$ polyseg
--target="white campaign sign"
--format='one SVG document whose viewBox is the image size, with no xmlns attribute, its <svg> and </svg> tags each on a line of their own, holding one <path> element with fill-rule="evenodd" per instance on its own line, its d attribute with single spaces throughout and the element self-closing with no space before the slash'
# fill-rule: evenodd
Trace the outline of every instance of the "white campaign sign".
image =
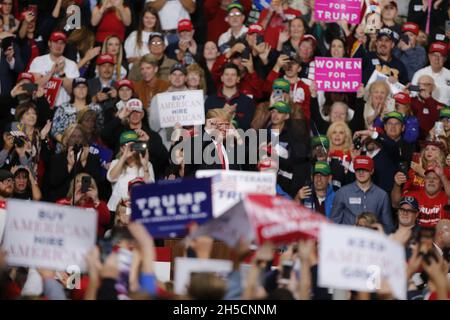
<svg viewBox="0 0 450 320">
<path fill-rule="evenodd" d="M 85 257 L 88 252 L 95 244 L 97 232 L 97 213 L 92 209 L 85 209 L 40 202 L 17 200 L 8 200 L 4 239 L 2 247 L 6 252 L 8 265 L 50 269 L 65 272 L 68 266 L 78 266 L 82 273 L 86 268 Z"/>
<path fill-rule="evenodd" d="M 319 236 L 319 258 L 318 283 L 320 287 L 371 292 L 375 292 L 380 286 L 382 278 L 386 280 L 396 298 L 406 300 L 406 291 L 407 285 L 405 263 L 405 251 L 402 245 L 375 231 L 359 227 L 330 224 L 322 224 Z"/>
<path fill-rule="evenodd" d="M 257 194 L 276 195 L 276 177 L 274 173 L 268 172 L 249 172 L 233 170 L 198 170 L 196 173 L 196 178 L 213 177 L 212 182 L 213 204 L 213 213 L 214 217 L 218 217 L 234 206 L 242 199 L 243 195 L 248 193 Z"/>
<path fill-rule="evenodd" d="M 182 126 L 201 125 L 205 123 L 204 98 L 203 90 L 190 90 L 188 91 L 168 92 L 157 94 L 153 102 L 153 99 L 151 108 L 157 107 L 153 111 L 151 116 L 159 119 L 159 128 L 165 128 L 174 127 L 176 123 L 180 123 Z M 154 122 L 157 119 L 153 119 Z"/>
<path fill-rule="evenodd" d="M 190 282 L 191 272 L 212 272 L 224 277 L 226 277 L 232 270 L 232 263 L 230 260 L 208 259 L 187 258 L 183 257 L 176 257 L 175 262 L 174 290 L 176 294 L 181 295 L 186 294 L 186 289 Z"/>
</svg>

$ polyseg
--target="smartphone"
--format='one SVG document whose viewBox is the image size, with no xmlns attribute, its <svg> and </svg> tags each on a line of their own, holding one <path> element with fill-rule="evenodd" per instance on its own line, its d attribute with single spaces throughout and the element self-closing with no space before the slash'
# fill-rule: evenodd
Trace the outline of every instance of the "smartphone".
<svg viewBox="0 0 450 320">
<path fill-rule="evenodd" d="M 246 60 L 250 59 L 250 49 L 247 47 L 246 47 L 241 54 L 241 58 L 243 59 L 247 59 Z"/>
<path fill-rule="evenodd" d="M 420 92 L 420 86 L 418 85 L 410 85 L 408 88 L 409 91 L 416 92 Z"/>
<path fill-rule="evenodd" d="M 401 35 L 401 39 L 405 44 L 409 45 L 409 38 L 407 34 L 403 34 Z"/>
<path fill-rule="evenodd" d="M 37 90 L 38 86 L 37 84 L 33 83 L 25 83 L 21 85 L 22 89 L 26 91 L 30 94 L 31 94 L 35 91 Z"/>
<path fill-rule="evenodd" d="M 450 27 L 450 20 L 446 20 L 445 29 L 447 34 L 448 31 L 449 33 Z"/>
<path fill-rule="evenodd" d="M 146 142 L 136 142 L 132 144 L 131 149 L 134 151 L 140 152 L 144 157 L 146 151 L 148 147 Z"/>
<path fill-rule="evenodd" d="M 103 93 L 107 93 L 112 89 L 109 87 L 103 87 L 101 91 Z"/>
<path fill-rule="evenodd" d="M 403 161 L 399 163 L 399 171 L 403 173 L 407 178 L 408 176 L 408 166 L 407 162 Z"/>
<path fill-rule="evenodd" d="M 292 269 L 294 265 L 294 261 L 290 260 L 284 260 L 282 264 L 281 276 L 280 283 L 284 283 L 284 284 L 288 283 L 291 277 L 291 275 Z"/>
<path fill-rule="evenodd" d="M 38 9 L 37 5 L 29 5 L 28 7 L 28 11 L 32 12 L 35 17 L 36 17 L 38 13 Z"/>
<path fill-rule="evenodd" d="M 256 44 L 258 45 L 264 42 L 264 36 L 259 34 L 258 34 L 256 38 Z"/>
<path fill-rule="evenodd" d="M 443 122 L 439 121 L 436 121 L 435 124 L 434 129 L 435 127 L 435 136 L 437 137 L 441 136 L 445 136 L 445 131 L 444 127 Z"/>
<path fill-rule="evenodd" d="M 82 176 L 81 187 L 81 192 L 84 193 L 88 192 L 90 187 L 91 187 L 91 177 L 89 176 Z"/>
<path fill-rule="evenodd" d="M 15 37 L 7 37 L 3 39 L 2 38 L 1 44 L 2 52 L 5 52 L 10 46 L 11 48 L 14 38 Z"/>
<path fill-rule="evenodd" d="M 282 101 L 283 99 L 283 94 L 284 94 L 283 90 L 279 89 L 275 89 L 273 95 L 274 100 L 275 102 Z"/>
</svg>

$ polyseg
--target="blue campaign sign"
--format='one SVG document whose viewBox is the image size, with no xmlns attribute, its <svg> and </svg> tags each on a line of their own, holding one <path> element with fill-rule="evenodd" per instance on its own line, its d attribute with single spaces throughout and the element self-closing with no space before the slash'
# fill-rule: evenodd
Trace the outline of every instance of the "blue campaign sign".
<svg viewBox="0 0 450 320">
<path fill-rule="evenodd" d="M 131 198 L 132 220 L 139 221 L 144 224 L 151 235 L 156 238 L 179 237 L 185 236 L 187 231 L 186 226 L 191 222 L 196 222 L 201 224 L 212 218 L 211 178 L 204 178 L 202 179 L 188 179 L 164 180 L 154 183 L 133 187 L 131 193 Z"/>
</svg>

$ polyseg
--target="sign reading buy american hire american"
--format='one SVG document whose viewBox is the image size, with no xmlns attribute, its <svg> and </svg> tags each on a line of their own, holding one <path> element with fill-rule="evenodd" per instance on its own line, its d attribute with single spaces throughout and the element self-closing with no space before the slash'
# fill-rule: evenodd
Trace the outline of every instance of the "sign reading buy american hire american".
<svg viewBox="0 0 450 320">
<path fill-rule="evenodd" d="M 316 21 L 334 22 L 345 21 L 351 24 L 359 24 L 361 17 L 360 18 L 361 10 L 361 0 L 316 0 L 314 7 L 314 17 Z"/>
<path fill-rule="evenodd" d="M 316 89 L 321 91 L 340 92 L 357 92 L 361 84 L 362 74 L 362 59 L 358 58 L 337 58 L 315 57 L 315 75 Z"/>
<path fill-rule="evenodd" d="M 201 224 L 212 218 L 211 178 L 206 178 L 202 179 L 192 179 L 162 180 L 155 183 L 132 187 L 131 196 L 132 220 L 140 221 L 147 229 L 152 236 L 157 238 L 176 237 L 184 236 L 187 232 L 187 225 L 191 222 L 196 222 Z"/>
<path fill-rule="evenodd" d="M 69 266 L 78 266 L 82 272 L 86 269 L 85 257 L 87 253 L 94 247 L 97 234 L 97 212 L 93 209 L 79 208 L 52 204 L 43 202 L 27 201 L 10 199 L 7 204 L 7 209 L 4 238 L 2 248 L 6 251 L 8 265 L 51 269 L 59 271 L 66 271 Z"/>
</svg>

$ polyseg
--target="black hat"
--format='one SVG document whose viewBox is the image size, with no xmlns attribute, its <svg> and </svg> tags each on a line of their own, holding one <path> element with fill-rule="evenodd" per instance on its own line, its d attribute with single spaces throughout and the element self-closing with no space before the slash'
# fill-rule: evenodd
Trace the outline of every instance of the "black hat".
<svg viewBox="0 0 450 320">
<path fill-rule="evenodd" d="M 175 71 L 179 70 L 180 71 L 185 75 L 187 74 L 187 71 L 185 65 L 184 65 L 180 63 L 175 63 L 170 69 L 170 74 L 171 74 Z"/>
<path fill-rule="evenodd" d="M 156 37 L 158 37 L 162 39 L 164 43 L 164 35 L 158 32 L 152 32 L 149 36 L 149 40 L 147 41 L 151 42 L 152 39 Z"/>
<path fill-rule="evenodd" d="M 84 85 L 88 86 L 88 83 L 86 79 L 82 77 L 78 77 L 73 79 L 72 88 L 73 90 L 76 86 L 80 85 L 84 84 Z"/>
<path fill-rule="evenodd" d="M 10 171 L 2 169 L 0 169 L 0 182 L 4 182 L 3 181 L 14 177 L 12 173 Z"/>
<path fill-rule="evenodd" d="M 411 206 L 415 211 L 419 211 L 419 205 L 416 199 L 417 198 L 415 198 L 411 196 L 406 196 L 402 197 L 399 203 L 400 206 L 404 204 L 407 204 Z"/>
<path fill-rule="evenodd" d="M 400 37 L 398 33 L 389 28 L 386 28 L 386 27 L 379 30 L 377 35 L 377 39 L 382 38 L 380 37 L 386 36 L 391 39 L 395 43 L 399 41 Z"/>
</svg>

